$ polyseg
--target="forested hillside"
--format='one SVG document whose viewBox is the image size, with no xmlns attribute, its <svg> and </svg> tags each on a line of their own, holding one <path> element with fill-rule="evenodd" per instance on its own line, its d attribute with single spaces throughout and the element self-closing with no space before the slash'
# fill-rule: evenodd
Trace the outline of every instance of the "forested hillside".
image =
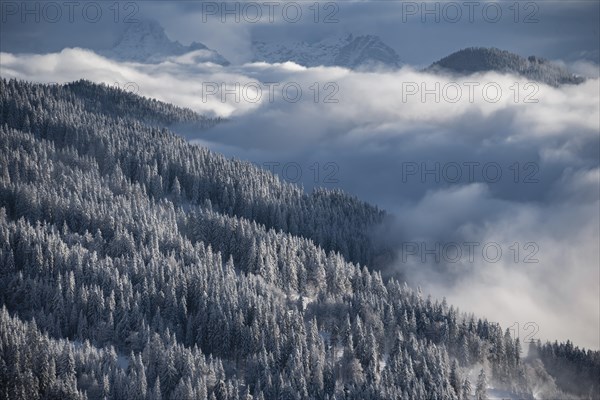
<svg viewBox="0 0 600 400">
<path fill-rule="evenodd" d="M 101 173 L 105 174 L 120 169 L 127 179 L 144 187 L 148 195 L 156 200 L 175 193 L 174 205 L 205 205 L 210 202 L 216 210 L 229 215 L 248 218 L 272 228 L 313 239 L 326 250 L 336 250 L 352 261 L 369 264 L 374 257 L 369 230 L 383 220 L 384 214 L 378 209 L 338 191 L 317 190 L 307 195 L 299 187 L 280 180 L 275 176 L 248 163 L 232 160 L 193 145 L 168 131 L 151 125 L 156 122 L 172 123 L 203 119 L 187 110 L 146 99 L 140 100 L 140 104 L 132 106 L 132 94 L 115 89 L 83 82 L 62 86 L 45 86 L 3 81 L 0 88 L 2 93 L 2 121 L 9 126 L 37 133 L 38 137 L 47 139 L 59 147 L 70 146 L 81 155 L 94 159 Z M 125 97 L 115 102 L 117 92 Z M 145 121 L 148 115 L 155 115 L 149 122 Z"/>
<path fill-rule="evenodd" d="M 86 82 L 57 86 L 0 80 L 0 399 L 456 399 L 484 398 L 488 384 L 514 392 L 524 399 L 572 398 L 571 394 L 596 399 L 599 353 L 576 349 L 570 343 L 540 346 L 527 358 L 522 358 L 520 342 L 497 324 L 463 314 L 443 301 L 431 299 L 393 279 L 384 281 L 371 262 L 380 251 L 368 233 L 384 220 L 384 212 L 339 191 L 317 190 L 309 194 L 248 163 L 227 159 L 176 136 L 165 127 L 177 122 L 201 122 L 201 128 L 215 123 L 186 110 Z"/>
<path fill-rule="evenodd" d="M 168 126 L 172 124 L 196 124 L 199 129 L 207 128 L 219 123 L 221 119 L 210 119 L 202 116 L 189 109 L 177 107 L 173 105 L 152 99 L 143 98 L 133 93 L 108 86 L 94 84 L 85 80 L 81 80 L 60 86 L 51 86 L 52 89 L 59 91 L 64 101 L 74 104 L 89 112 L 94 113 L 110 114 L 125 119 L 131 119 L 142 121 L 145 125 Z"/>
</svg>

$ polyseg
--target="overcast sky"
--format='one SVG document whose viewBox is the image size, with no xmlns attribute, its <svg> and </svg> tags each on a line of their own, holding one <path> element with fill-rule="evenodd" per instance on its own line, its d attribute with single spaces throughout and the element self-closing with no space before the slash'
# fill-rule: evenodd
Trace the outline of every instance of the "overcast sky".
<svg viewBox="0 0 600 400">
<path fill-rule="evenodd" d="M 533 54 L 552 59 L 572 60 L 583 57 L 598 62 L 600 8 L 598 1 L 528 1 L 470 2 L 430 2 L 423 8 L 420 2 L 396 1 L 320 2 L 316 8 L 313 1 L 286 2 L 266 1 L 227 4 L 195 1 L 154 1 L 120 2 L 117 8 L 114 2 L 80 2 L 71 8 L 64 2 L 19 2 L 3 1 L 1 11 L 0 43 L 2 51 L 39 53 L 57 51 L 67 47 L 79 47 L 101 49 L 111 47 L 128 22 L 144 18 L 156 19 L 165 27 L 168 35 L 186 45 L 196 40 L 216 49 L 232 61 L 241 62 L 249 57 L 248 47 L 251 40 L 299 40 L 316 41 L 332 35 L 363 34 L 375 34 L 380 36 L 399 53 L 403 61 L 412 64 L 427 64 L 459 49 L 472 46 L 493 46 L 512 51 L 525 56 Z M 239 23 L 225 11 L 239 6 Z M 302 15 L 296 18 L 299 4 Z"/>
</svg>

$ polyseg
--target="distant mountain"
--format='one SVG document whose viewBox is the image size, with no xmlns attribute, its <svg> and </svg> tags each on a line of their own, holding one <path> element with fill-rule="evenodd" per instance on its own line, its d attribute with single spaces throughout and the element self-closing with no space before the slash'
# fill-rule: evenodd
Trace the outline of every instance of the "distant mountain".
<svg viewBox="0 0 600 400">
<path fill-rule="evenodd" d="M 464 49 L 454 53 L 432 64 L 425 70 L 436 72 L 446 72 L 462 74 L 469 74 L 479 72 L 492 71 L 514 73 L 536 81 L 543 82 L 552 86 L 558 86 L 564 84 L 581 84 L 585 79 L 569 72 L 563 67 L 553 64 L 545 59 L 534 56 L 526 58 L 513 53 L 495 48 L 485 48 L 477 47 Z"/>
<path fill-rule="evenodd" d="M 377 36 L 370 35 L 354 36 L 350 34 L 343 38 L 330 38 L 314 43 L 308 43 L 304 41 L 271 43 L 256 41 L 251 45 L 254 55 L 254 61 L 265 61 L 270 63 L 291 61 L 307 67 L 320 66 L 340 66 L 352 69 L 379 66 L 398 68 L 402 64 L 397 53 Z"/>
<path fill-rule="evenodd" d="M 189 46 L 185 46 L 178 42 L 170 40 L 166 34 L 163 27 L 156 21 L 146 20 L 141 21 L 141 22 L 129 25 L 121 37 L 110 50 L 104 52 L 104 55 L 121 61 L 133 61 L 147 63 L 161 62 L 169 58 L 175 57 L 186 56 L 186 62 L 192 62 L 196 63 L 207 62 L 223 65 L 229 65 L 229 61 L 216 51 L 209 48 L 203 44 L 198 42 L 193 42 Z"/>
</svg>

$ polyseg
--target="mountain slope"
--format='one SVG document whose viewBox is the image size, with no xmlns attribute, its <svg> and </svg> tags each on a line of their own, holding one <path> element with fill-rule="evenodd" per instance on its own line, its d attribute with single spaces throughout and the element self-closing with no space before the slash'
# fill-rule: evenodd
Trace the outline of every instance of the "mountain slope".
<svg viewBox="0 0 600 400">
<path fill-rule="evenodd" d="M 126 107 L 133 112 L 115 112 L 115 96 L 122 91 L 88 83 L 78 83 L 61 86 L 27 86 L 3 80 L 3 111 L 9 126 L 26 126 L 48 134 L 59 133 L 56 139 L 61 143 L 68 140 L 70 135 L 78 138 L 81 149 L 93 149 L 92 155 L 103 169 L 115 169 L 114 161 L 119 161 L 123 172 L 134 182 L 151 178 L 157 181 L 149 189 L 150 195 L 159 197 L 171 191 L 176 178 L 189 203 L 196 204 L 212 203 L 217 210 L 235 216 L 249 218 L 268 227 L 313 239 L 327 251 L 336 250 L 353 262 L 372 265 L 377 255 L 370 233 L 386 217 L 382 211 L 342 192 L 317 189 L 310 194 L 249 163 L 227 159 L 222 156 L 190 144 L 182 138 L 164 130 L 159 130 L 153 120 L 147 121 L 148 109 L 152 110 L 156 100 L 143 99 L 131 94 L 123 94 L 126 99 L 136 98 L 140 100 L 139 105 Z M 18 99 L 27 96 L 27 90 L 35 90 L 38 96 L 55 96 L 61 99 L 37 111 L 36 107 L 22 109 Z M 98 128 L 111 126 L 116 116 L 119 129 L 108 139 L 102 139 Z M 72 117 L 67 124 L 52 118 L 53 114 L 59 113 L 61 107 L 67 107 Z M 188 118 L 189 111 L 171 106 L 179 116 L 175 122 Z M 13 120 L 13 115 L 20 115 L 18 120 Z"/>
<path fill-rule="evenodd" d="M 170 126 L 176 124 L 182 124 L 195 127 L 199 129 L 205 129 L 213 126 L 222 121 L 220 118 L 207 118 L 187 108 L 178 107 L 171 104 L 139 96 L 129 92 L 112 87 L 102 85 L 98 85 L 86 80 L 81 80 L 65 84 L 63 88 L 71 94 L 75 102 L 87 111 L 93 113 L 108 113 L 118 115 L 123 118 L 129 118 L 141 121 L 148 125 L 163 126 Z"/>
<path fill-rule="evenodd" d="M 461 74 L 469 74 L 478 72 L 495 71 L 505 73 L 513 73 L 535 81 L 543 82 L 552 86 L 556 86 L 564 84 L 577 84 L 583 82 L 584 78 L 572 74 L 560 66 L 555 65 L 544 59 L 533 56 L 525 58 L 507 51 L 494 48 L 484 48 L 478 47 L 464 49 L 445 57 L 429 66 L 426 71 L 439 72 L 445 72 Z"/>
<path fill-rule="evenodd" d="M 127 114 L 114 109 L 104 87 L 86 83 L 83 89 L 0 80 L 0 303 L 0 397 L 14 399 L 60 398 L 65 399 L 316 399 L 469 399 L 469 377 L 485 363 L 490 383 L 532 400 L 538 374 L 550 377 L 538 357 L 530 363 L 520 358 L 520 342 L 495 323 L 465 315 L 446 303 L 427 298 L 392 279 L 385 282 L 379 273 L 349 262 L 340 252 L 325 251 L 323 243 L 352 245 L 354 236 L 380 220 L 380 211 L 340 192 L 321 191 L 310 195 L 247 163 L 231 160 L 189 144 L 166 129 L 143 122 L 148 99 L 141 99 Z M 593 389 L 587 379 L 598 367 L 598 352 L 559 351 L 553 365 L 570 356 L 584 374 L 578 386 Z M 540 398 L 568 398 L 550 380 Z"/>
<path fill-rule="evenodd" d="M 186 55 L 188 59 L 187 62 L 210 62 L 222 65 L 230 65 L 228 61 L 216 51 L 208 48 L 202 43 L 194 42 L 187 46 L 183 45 L 177 41 L 171 41 L 167 36 L 163 28 L 158 22 L 149 20 L 143 20 L 138 23 L 127 24 L 129 25 L 121 37 L 110 50 L 103 53 L 107 57 L 122 61 L 132 61 L 146 63 L 156 63 L 164 61 L 170 58 Z"/>
<path fill-rule="evenodd" d="M 254 61 L 265 61 L 271 63 L 279 63 L 289 61 L 308 67 L 321 66 L 340 66 L 352 69 L 382 66 L 390 68 L 398 68 L 401 64 L 400 58 L 396 52 L 382 41 L 379 37 L 371 35 L 357 36 L 349 35 L 344 38 L 329 38 L 315 43 L 299 42 L 290 42 L 270 43 L 254 41 L 252 45 L 254 56 Z"/>
</svg>

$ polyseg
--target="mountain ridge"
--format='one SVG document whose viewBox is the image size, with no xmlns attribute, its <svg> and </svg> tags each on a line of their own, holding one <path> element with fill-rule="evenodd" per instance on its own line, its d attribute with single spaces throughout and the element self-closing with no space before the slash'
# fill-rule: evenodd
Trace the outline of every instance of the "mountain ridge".
<svg viewBox="0 0 600 400">
<path fill-rule="evenodd" d="M 397 69 L 403 65 L 400 56 L 378 36 L 369 34 L 358 35 L 349 34 L 341 37 L 328 37 L 315 42 L 297 41 L 283 41 L 275 42 L 251 41 L 252 61 L 274 63 L 293 62 L 306 67 L 329 66 L 338 66 L 354 70 Z M 586 79 L 571 73 L 566 69 L 543 58 L 535 56 L 524 57 L 511 52 L 493 47 L 469 47 L 447 55 L 424 69 L 425 72 L 465 75 L 480 72 L 494 71 L 502 73 L 512 73 L 557 87 L 563 84 L 580 84 Z M 169 39 L 159 22 L 152 20 L 143 20 L 137 23 L 129 25 L 111 49 L 101 52 L 102 55 L 121 61 L 130 61 L 146 63 L 157 63 L 170 60 L 186 63 L 198 63 L 209 62 L 223 66 L 228 66 L 232 64 L 216 50 L 209 48 L 201 42 L 193 41 L 188 47 Z"/>
<path fill-rule="evenodd" d="M 103 52 L 103 55 L 122 61 L 130 61 L 148 63 L 156 63 L 164 61 L 170 58 L 191 54 L 195 62 L 210 62 L 225 66 L 231 63 L 216 51 L 199 42 L 192 42 L 189 46 L 185 46 L 178 42 L 170 40 L 166 34 L 164 29 L 157 21 L 151 20 L 143 20 L 137 23 L 129 24 L 121 36 L 114 44 L 112 48 Z"/>
<path fill-rule="evenodd" d="M 271 63 L 278 63 L 291 61 L 307 67 L 324 66 L 339 66 L 353 69 L 368 68 L 380 66 L 391 68 L 399 68 L 402 64 L 397 53 L 377 36 L 373 35 L 362 35 L 356 36 L 350 34 L 344 37 L 338 37 L 326 38 L 313 43 L 303 41 L 289 42 L 276 42 L 252 41 L 253 61 L 265 61 Z"/>
</svg>

